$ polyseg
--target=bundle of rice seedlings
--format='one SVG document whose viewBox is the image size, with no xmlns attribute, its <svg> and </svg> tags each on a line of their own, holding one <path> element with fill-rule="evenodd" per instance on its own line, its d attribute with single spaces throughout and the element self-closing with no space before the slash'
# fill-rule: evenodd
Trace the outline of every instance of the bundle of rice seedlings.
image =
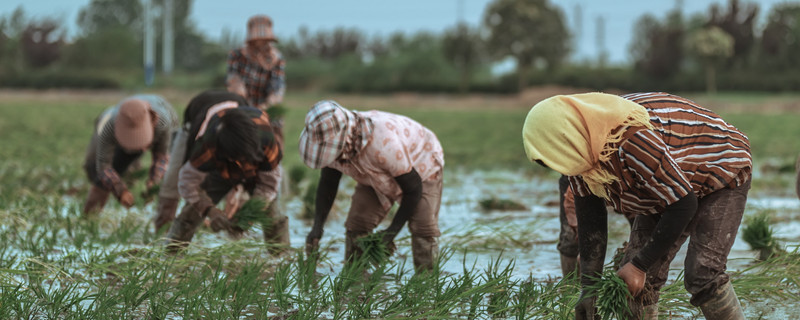
<svg viewBox="0 0 800 320">
<path fill-rule="evenodd" d="M 281 105 L 279 103 L 278 105 L 274 105 L 267 108 L 266 112 L 271 121 L 274 121 L 282 119 L 285 115 L 287 111 L 287 109 Z"/>
<path fill-rule="evenodd" d="M 302 198 L 303 202 L 303 207 L 302 218 L 308 220 L 314 219 L 315 214 L 315 210 L 316 192 L 318 184 L 317 182 L 311 182 L 308 186 Z"/>
<path fill-rule="evenodd" d="M 145 190 L 143 190 L 141 194 L 142 198 L 144 198 L 146 202 L 148 202 L 154 198 L 156 196 L 157 196 L 160 190 L 160 184 L 156 184 Z"/>
<path fill-rule="evenodd" d="M 383 233 L 377 232 L 357 239 L 356 242 L 357 246 L 362 250 L 362 259 L 364 259 L 368 262 L 374 265 L 379 265 L 389 257 L 396 248 L 394 243 L 389 244 L 388 246 L 382 242 Z"/>
<path fill-rule="evenodd" d="M 601 278 L 596 281 L 596 283 L 586 289 L 593 293 L 597 298 L 595 305 L 597 308 L 598 314 L 603 320 L 614 319 L 626 319 L 630 317 L 631 311 L 628 300 L 632 297 L 623 279 L 619 277 L 614 269 L 610 267 L 606 267 L 603 271 Z"/>
<path fill-rule="evenodd" d="M 745 242 L 749 244 L 752 249 L 759 251 L 759 260 L 766 260 L 774 254 L 781 251 L 781 247 L 777 240 L 773 236 L 773 230 L 770 225 L 771 221 L 767 212 L 759 212 L 758 214 L 745 218 L 746 225 L 742 232 L 742 237 Z"/>
<path fill-rule="evenodd" d="M 498 210 L 502 211 L 521 210 L 527 210 L 527 207 L 515 201 L 508 199 L 501 199 L 493 197 L 489 197 L 491 198 L 480 200 L 479 204 L 483 210 L 487 211 Z"/>
<path fill-rule="evenodd" d="M 255 223 L 261 223 L 262 227 L 266 229 L 272 224 L 267 214 L 269 209 L 266 207 L 266 203 L 263 199 L 252 198 L 243 204 L 234 215 L 231 220 L 234 226 L 246 231 L 250 229 Z"/>
</svg>

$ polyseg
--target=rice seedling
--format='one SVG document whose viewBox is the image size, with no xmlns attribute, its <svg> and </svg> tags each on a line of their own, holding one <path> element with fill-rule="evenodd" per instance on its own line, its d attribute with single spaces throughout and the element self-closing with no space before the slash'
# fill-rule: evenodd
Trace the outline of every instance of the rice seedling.
<svg viewBox="0 0 800 320">
<path fill-rule="evenodd" d="M 249 230 L 255 223 L 259 223 L 266 229 L 272 224 L 268 216 L 268 210 L 270 210 L 267 206 L 266 202 L 257 198 L 252 198 L 245 202 L 232 218 L 234 226 L 245 231 Z"/>
<path fill-rule="evenodd" d="M 305 220 L 310 220 L 314 219 L 315 213 L 316 190 L 319 182 L 313 181 L 307 187 L 305 192 L 302 197 L 303 207 L 302 211 L 301 218 Z"/>
<path fill-rule="evenodd" d="M 501 211 L 516 211 L 527 210 L 526 206 L 516 201 L 505 198 L 501 198 L 492 197 L 480 200 L 479 204 L 482 210 L 487 211 L 492 211 L 496 210 Z"/>
<path fill-rule="evenodd" d="M 774 254 L 782 251 L 781 247 L 777 240 L 773 237 L 773 230 L 770 225 L 771 223 L 769 213 L 766 211 L 762 211 L 754 215 L 748 216 L 745 220 L 745 227 L 742 231 L 742 237 L 744 241 L 750 245 L 751 249 L 759 251 L 758 260 L 765 260 Z"/>
<path fill-rule="evenodd" d="M 585 288 L 593 296 L 597 297 L 595 305 L 597 307 L 598 313 L 603 320 L 614 319 L 625 319 L 630 317 L 631 311 L 628 300 L 632 298 L 626 284 L 617 274 L 615 269 L 610 267 L 605 267 L 600 278 L 592 285 Z"/>
<path fill-rule="evenodd" d="M 376 232 L 357 239 L 356 244 L 362 251 L 361 259 L 362 259 L 375 266 L 381 265 L 383 263 L 396 251 L 396 247 L 393 242 L 388 244 L 384 243 L 383 238 L 383 233 Z"/>
</svg>

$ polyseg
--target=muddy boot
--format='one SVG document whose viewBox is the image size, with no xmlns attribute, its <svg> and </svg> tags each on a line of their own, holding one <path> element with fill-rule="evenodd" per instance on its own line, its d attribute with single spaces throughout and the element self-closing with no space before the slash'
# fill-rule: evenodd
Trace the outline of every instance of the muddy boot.
<svg viewBox="0 0 800 320">
<path fill-rule="evenodd" d="M 368 232 L 360 232 L 346 231 L 345 248 L 345 262 L 350 263 L 360 258 L 363 254 L 363 250 L 358 244 L 358 239 L 368 235 Z"/>
<path fill-rule="evenodd" d="M 428 271 L 433 270 L 438 258 L 439 252 L 437 237 L 426 237 L 412 236 L 412 250 L 414 266 L 416 271 Z"/>
<path fill-rule="evenodd" d="M 85 204 L 83 210 L 83 215 L 86 216 L 93 215 L 98 213 L 102 210 L 106 203 L 111 192 L 95 185 L 92 185 L 91 189 L 89 190 Z"/>
<path fill-rule="evenodd" d="M 204 219 L 201 213 L 196 210 L 192 205 L 185 205 L 182 211 L 172 224 L 167 235 L 167 252 L 173 254 L 185 249 L 191 241 L 197 229 Z"/>
<path fill-rule="evenodd" d="M 157 215 L 153 220 L 154 228 L 154 232 L 159 232 L 162 228 L 162 227 L 171 222 L 175 219 L 175 215 L 179 204 L 179 199 L 175 198 L 171 198 L 159 197 L 157 209 Z"/>
<path fill-rule="evenodd" d="M 658 304 L 650 304 L 652 305 L 647 305 L 643 307 L 643 313 L 642 320 L 658 320 L 659 311 L 658 310 Z"/>
<path fill-rule="evenodd" d="M 265 242 L 269 245 L 268 249 L 271 255 L 279 255 L 286 251 L 286 249 L 290 247 L 289 222 L 289 217 L 283 215 L 272 221 L 271 225 L 267 228 L 262 229 Z"/>
<path fill-rule="evenodd" d="M 741 320 L 745 319 L 743 313 L 742 308 L 731 284 L 729 282 L 717 289 L 712 298 L 708 301 L 699 306 L 706 319 L 711 320 Z"/>
</svg>

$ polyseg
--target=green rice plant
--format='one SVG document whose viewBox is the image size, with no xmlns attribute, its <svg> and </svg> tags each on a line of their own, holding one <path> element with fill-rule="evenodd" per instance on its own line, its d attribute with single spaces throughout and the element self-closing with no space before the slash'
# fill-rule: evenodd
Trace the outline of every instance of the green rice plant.
<svg viewBox="0 0 800 320">
<path fill-rule="evenodd" d="M 773 230 L 770 225 L 771 223 L 771 219 L 767 211 L 761 211 L 754 215 L 748 216 L 745 220 L 746 225 L 742 232 L 742 237 L 744 241 L 750 245 L 751 249 L 759 251 L 759 260 L 765 260 L 776 253 L 782 251 L 781 247 L 777 240 L 773 237 Z"/>
<path fill-rule="evenodd" d="M 270 210 L 264 200 L 257 198 L 251 198 L 241 206 L 232 218 L 233 225 L 240 229 L 246 231 L 250 229 L 255 223 L 260 223 L 266 230 L 272 224 L 268 216 L 268 210 Z"/>
<path fill-rule="evenodd" d="M 302 198 L 303 206 L 301 218 L 305 220 L 310 220 L 314 219 L 315 215 L 315 209 L 316 193 L 318 185 L 318 181 L 313 181 L 308 185 Z"/>
<path fill-rule="evenodd" d="M 527 210 L 526 206 L 516 201 L 510 199 L 502 198 L 497 198 L 493 196 L 489 198 L 480 200 L 479 204 L 482 210 L 487 211 L 516 211 Z"/>
<path fill-rule="evenodd" d="M 362 251 L 361 259 L 375 266 L 378 266 L 384 263 L 392 254 L 396 249 L 396 248 L 393 242 L 387 245 L 383 241 L 383 237 L 384 233 L 380 232 L 375 232 L 359 238 L 356 240 L 356 244 Z"/>
<path fill-rule="evenodd" d="M 289 182 L 289 187 L 292 194 L 299 194 L 300 190 L 300 186 L 303 181 L 306 177 L 308 170 L 305 165 L 293 165 L 289 170 L 288 174 Z"/>
<path fill-rule="evenodd" d="M 288 110 L 288 109 L 281 104 L 278 104 L 268 107 L 266 111 L 271 121 L 275 121 L 280 120 L 284 118 Z"/>
<path fill-rule="evenodd" d="M 490 262 L 485 274 L 485 279 L 487 283 L 491 283 L 487 311 L 492 317 L 505 318 L 511 309 L 510 305 L 512 294 L 511 289 L 519 283 L 511 277 L 515 264 L 515 260 L 511 260 L 502 267 L 501 262 L 502 253 L 495 259 Z"/>
<path fill-rule="evenodd" d="M 631 310 L 628 301 L 632 297 L 625 282 L 617 275 L 616 270 L 610 267 L 605 267 L 600 278 L 592 285 L 584 289 L 597 298 L 595 305 L 597 307 L 598 313 L 603 320 L 614 319 L 627 319 L 631 314 Z"/>
</svg>

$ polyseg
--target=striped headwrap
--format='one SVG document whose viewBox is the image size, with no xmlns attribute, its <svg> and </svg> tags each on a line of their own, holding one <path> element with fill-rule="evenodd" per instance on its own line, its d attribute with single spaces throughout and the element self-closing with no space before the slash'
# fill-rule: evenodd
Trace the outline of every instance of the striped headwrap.
<svg viewBox="0 0 800 320">
<path fill-rule="evenodd" d="M 357 113 L 344 108 L 334 101 L 330 100 L 325 100 L 316 103 L 307 114 L 305 120 L 305 126 L 301 134 L 299 144 L 299 150 L 304 163 L 314 169 L 325 167 L 340 158 L 344 160 L 351 159 L 368 144 L 374 125 L 370 119 L 360 116 Z"/>
</svg>

